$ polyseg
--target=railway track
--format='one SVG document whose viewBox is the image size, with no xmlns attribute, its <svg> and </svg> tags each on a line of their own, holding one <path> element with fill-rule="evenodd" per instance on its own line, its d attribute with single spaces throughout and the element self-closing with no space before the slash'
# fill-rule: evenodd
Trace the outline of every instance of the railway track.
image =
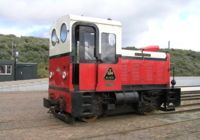
<svg viewBox="0 0 200 140">
<path fill-rule="evenodd" d="M 200 111 L 200 92 L 199 90 L 197 91 L 183 91 L 181 95 L 181 106 L 177 107 L 175 112 L 174 113 L 190 112 L 196 111 Z"/>
<path fill-rule="evenodd" d="M 114 135 L 118 137 L 130 135 L 132 136 L 127 139 L 133 139 L 132 135 L 142 132 L 142 137 L 147 131 L 151 131 L 157 138 L 158 133 L 156 132 L 163 130 L 163 134 L 170 128 L 178 127 L 176 130 L 183 129 L 176 133 L 180 133 L 186 131 L 183 126 L 188 126 L 188 124 L 192 124 L 191 127 L 199 130 L 200 110 L 200 99 L 195 99 L 189 96 L 194 96 L 198 95 L 198 91 L 192 92 L 185 92 L 180 96 L 186 99 L 182 101 L 182 105 L 172 112 L 157 112 L 149 114 L 150 115 L 141 116 L 133 113 L 129 114 L 120 115 L 104 117 L 96 120 L 95 122 L 89 123 L 78 122 L 73 125 L 68 125 L 50 115 L 46 114 L 47 110 L 41 106 L 41 101 L 42 97 L 46 95 L 46 92 L 39 92 L 41 93 L 33 92 L 28 94 L 24 92 L 25 93 L 0 94 L 0 139 L 14 139 L 19 136 L 23 138 L 20 139 L 28 139 L 30 136 L 34 139 L 56 139 L 61 139 L 61 137 L 67 137 L 64 139 L 96 139 L 101 138 L 103 139 L 106 135 L 105 139 L 115 139 Z M 37 134 L 40 132 L 44 132 L 45 133 L 40 133 L 41 137 Z M 170 130 L 172 134 L 175 131 Z M 15 107 L 15 111 L 11 109 Z M 152 131 L 155 130 L 155 133 Z"/>
<path fill-rule="evenodd" d="M 15 125 L 16 121 L 17 120 L 11 120 L 4 122 L 0 122 L 1 126 L 2 124 L 2 129 L 0 129 L 0 131 L 5 130 L 9 130 L 26 129 L 35 128 L 50 127 L 54 127 L 63 128 L 67 126 L 62 122 L 52 117 L 53 118 L 48 118 L 48 120 L 44 119 L 45 118 L 39 119 L 29 119 L 21 121 L 18 122 L 24 122 L 19 125 L 19 124 L 15 126 L 11 126 L 7 128 L 4 128 L 3 125 L 6 125 L 4 126 L 14 123 Z M 147 112 L 147 116 L 144 117 L 151 116 L 157 116 L 164 115 L 177 114 L 191 112 L 195 112 L 200 111 L 200 99 L 194 98 L 195 95 L 195 97 L 200 94 L 198 91 L 193 92 L 189 91 L 191 92 L 183 92 L 181 97 L 183 98 L 183 96 L 185 100 L 182 101 L 182 105 L 181 106 L 176 108 L 176 111 L 172 111 L 168 112 L 159 111 L 148 113 Z M 108 116 L 104 118 L 104 117 L 97 120 L 96 119 L 97 124 L 98 122 L 102 122 L 104 120 L 112 120 L 116 118 L 122 118 L 122 120 L 124 119 L 123 117 L 127 115 L 122 115 L 123 116 Z M 77 121 L 76 126 L 82 126 L 83 124 Z M 159 126 L 152 126 L 154 127 L 144 128 L 147 129 L 155 127 L 161 127 Z M 34 124 L 30 123 L 33 121 L 38 123 Z M 170 125 L 172 124 L 164 124 L 166 125 L 162 125 L 160 126 Z M 132 115 L 135 117 L 138 117 L 136 116 Z M 130 118 L 129 114 L 127 114 L 129 116 Z M 56 120 L 56 122 L 54 121 Z M 69 127 L 68 125 L 67 127 Z M 142 129 L 144 129 L 143 127 Z M 22 124 L 24 125 L 21 125 Z"/>
<path fill-rule="evenodd" d="M 83 137 L 80 139 L 90 139 L 102 137 L 106 137 L 114 135 L 123 135 L 127 133 L 132 133 L 142 131 L 153 129 L 159 129 L 163 127 L 168 127 L 172 125 L 181 125 L 179 124 L 195 121 L 199 121 L 200 119 L 200 118 L 196 118 L 198 119 L 186 120 L 185 120 L 177 122 L 173 122 L 164 124 L 151 126 L 143 128 L 134 129 L 119 131 L 112 133 L 105 134 L 101 135 L 97 135 L 88 137 Z M 79 140 L 79 138 L 77 139 L 72 139 L 75 140 Z"/>
<path fill-rule="evenodd" d="M 200 111 L 200 92 L 199 90 L 197 91 L 183 91 L 181 94 L 181 106 L 175 108 L 177 109 L 174 111 L 165 112 L 161 111 L 157 111 L 149 114 L 152 115 L 156 115 L 171 114 L 175 114 L 189 112 L 195 112 Z"/>
<path fill-rule="evenodd" d="M 200 100 L 200 91 L 184 91 L 186 92 L 182 92 L 181 99 L 182 101 L 193 100 Z"/>
<path fill-rule="evenodd" d="M 200 91 L 199 90 L 197 91 L 183 91 L 181 94 L 181 100 L 183 103 L 190 100 L 193 101 L 199 101 L 200 103 Z"/>
<path fill-rule="evenodd" d="M 102 137 L 102 138 L 106 137 L 109 138 L 109 136 L 112 137 L 112 135 L 119 135 L 127 133 L 132 133 L 136 132 L 137 133 L 140 131 L 142 131 L 154 129 L 167 128 L 173 126 L 181 125 L 187 123 L 197 121 L 199 121 L 200 119 L 199 117 L 193 118 L 188 119 L 187 116 L 191 116 L 190 112 L 196 114 L 194 113 L 200 114 L 198 113 L 200 110 L 200 91 L 188 91 L 186 92 L 182 92 L 181 99 L 181 106 L 177 107 L 176 110 L 177 111 L 172 111 L 168 112 L 158 111 L 150 113 L 146 116 L 144 117 L 154 117 L 154 116 L 158 118 L 171 118 L 172 115 L 175 114 L 182 116 L 185 116 L 180 119 L 181 120 L 175 121 L 173 119 L 173 121 L 161 124 L 138 128 L 136 130 L 135 128 L 133 129 L 123 130 L 111 133 L 109 133 L 101 135 L 98 134 L 98 135 L 86 137 L 81 137 L 84 139 L 90 139 Z M 109 118 L 101 118 L 99 121 L 109 120 L 114 118 L 115 120 L 115 117 L 110 117 L 112 118 L 107 117 Z M 167 115 L 166 116 L 166 117 L 163 116 Z M 184 114 L 186 113 L 187 115 Z M 190 115 L 188 115 L 189 113 Z"/>
</svg>

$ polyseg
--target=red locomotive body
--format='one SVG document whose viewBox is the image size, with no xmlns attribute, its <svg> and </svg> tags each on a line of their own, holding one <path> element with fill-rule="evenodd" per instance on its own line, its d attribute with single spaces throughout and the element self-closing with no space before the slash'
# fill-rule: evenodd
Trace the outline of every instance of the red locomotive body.
<svg viewBox="0 0 200 140">
<path fill-rule="evenodd" d="M 93 119 L 104 114 L 120 113 L 125 112 L 131 112 L 135 111 L 141 114 L 151 111 L 155 109 L 160 109 L 165 111 L 174 110 L 176 106 L 180 105 L 180 89 L 178 88 L 170 87 L 170 57 L 169 53 L 159 52 L 159 46 L 151 46 L 138 50 L 123 50 L 121 47 L 121 24 L 117 21 L 92 18 L 80 16 L 73 16 L 71 15 L 60 18 L 52 28 L 50 41 L 49 66 L 49 95 L 47 99 L 45 97 L 43 102 L 45 107 L 49 108 L 53 114 L 63 120 L 68 121 L 75 117 L 84 120 Z"/>
</svg>

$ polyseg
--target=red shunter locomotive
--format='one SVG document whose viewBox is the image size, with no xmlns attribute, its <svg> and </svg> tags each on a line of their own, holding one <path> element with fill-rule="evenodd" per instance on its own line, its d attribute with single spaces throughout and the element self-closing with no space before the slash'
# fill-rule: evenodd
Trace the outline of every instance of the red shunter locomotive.
<svg viewBox="0 0 200 140">
<path fill-rule="evenodd" d="M 66 121 L 70 121 L 76 118 L 87 121 L 94 119 L 101 115 L 108 114 L 128 112 L 137 112 L 141 114 L 157 109 L 163 110 L 164 111 L 175 110 L 175 107 L 180 105 L 180 88 L 174 88 L 175 80 L 172 81 L 172 87 L 170 87 L 170 55 L 165 52 L 159 52 L 159 46 L 151 46 L 138 50 L 126 50 L 122 49 L 121 40 L 121 23 L 110 19 L 102 19 L 79 16 L 69 15 L 61 18 L 54 25 L 51 30 L 49 57 L 49 83 L 48 98 L 43 98 L 43 103 L 45 107 L 49 108 L 52 113 L 57 117 Z"/>
</svg>

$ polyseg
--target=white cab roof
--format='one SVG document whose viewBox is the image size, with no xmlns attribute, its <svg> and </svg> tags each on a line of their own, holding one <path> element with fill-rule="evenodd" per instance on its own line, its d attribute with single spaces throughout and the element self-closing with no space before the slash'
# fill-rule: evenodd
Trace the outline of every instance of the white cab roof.
<svg viewBox="0 0 200 140">
<path fill-rule="evenodd" d="M 122 26 L 121 22 L 114 20 L 109 19 L 105 19 L 90 17 L 84 16 L 70 15 L 66 15 L 60 18 L 63 19 L 70 19 L 72 21 L 76 21 L 89 22 L 99 24 L 113 25 L 116 26 Z"/>
</svg>

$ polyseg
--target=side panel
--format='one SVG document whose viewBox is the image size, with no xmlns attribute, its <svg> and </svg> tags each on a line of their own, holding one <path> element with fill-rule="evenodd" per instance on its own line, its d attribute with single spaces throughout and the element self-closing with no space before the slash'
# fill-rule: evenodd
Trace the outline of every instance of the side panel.
<svg viewBox="0 0 200 140">
<path fill-rule="evenodd" d="M 121 90 L 121 82 L 120 69 L 120 65 L 118 64 L 94 64 L 84 63 L 86 64 L 81 63 L 83 64 L 79 64 L 79 73 L 80 77 L 79 82 L 79 90 L 82 91 L 117 91 Z M 110 70 L 110 68 L 113 73 L 114 79 L 106 79 L 105 77 Z"/>
<path fill-rule="evenodd" d="M 122 85 L 167 85 L 165 86 L 169 85 L 170 72 L 169 62 L 168 58 L 167 60 L 151 60 L 143 59 L 145 60 L 140 59 L 128 58 L 121 58 L 121 71 Z"/>
<path fill-rule="evenodd" d="M 98 67 L 98 78 L 97 82 L 98 80 L 96 91 L 118 91 L 122 90 L 121 85 L 121 66 L 119 61 L 117 64 L 99 64 Z M 109 75 L 110 77 L 111 80 L 109 80 Z M 108 78 L 105 77 L 108 76 Z M 109 74 L 110 73 L 112 74 Z"/>
<path fill-rule="evenodd" d="M 96 82 L 97 84 L 96 79 L 97 79 L 96 76 L 96 70 L 97 64 L 87 63 L 83 64 L 85 63 L 80 63 L 79 66 L 79 76 L 80 74 L 79 81 L 79 89 L 82 91 L 88 91 L 95 90 L 96 88 Z"/>
</svg>

